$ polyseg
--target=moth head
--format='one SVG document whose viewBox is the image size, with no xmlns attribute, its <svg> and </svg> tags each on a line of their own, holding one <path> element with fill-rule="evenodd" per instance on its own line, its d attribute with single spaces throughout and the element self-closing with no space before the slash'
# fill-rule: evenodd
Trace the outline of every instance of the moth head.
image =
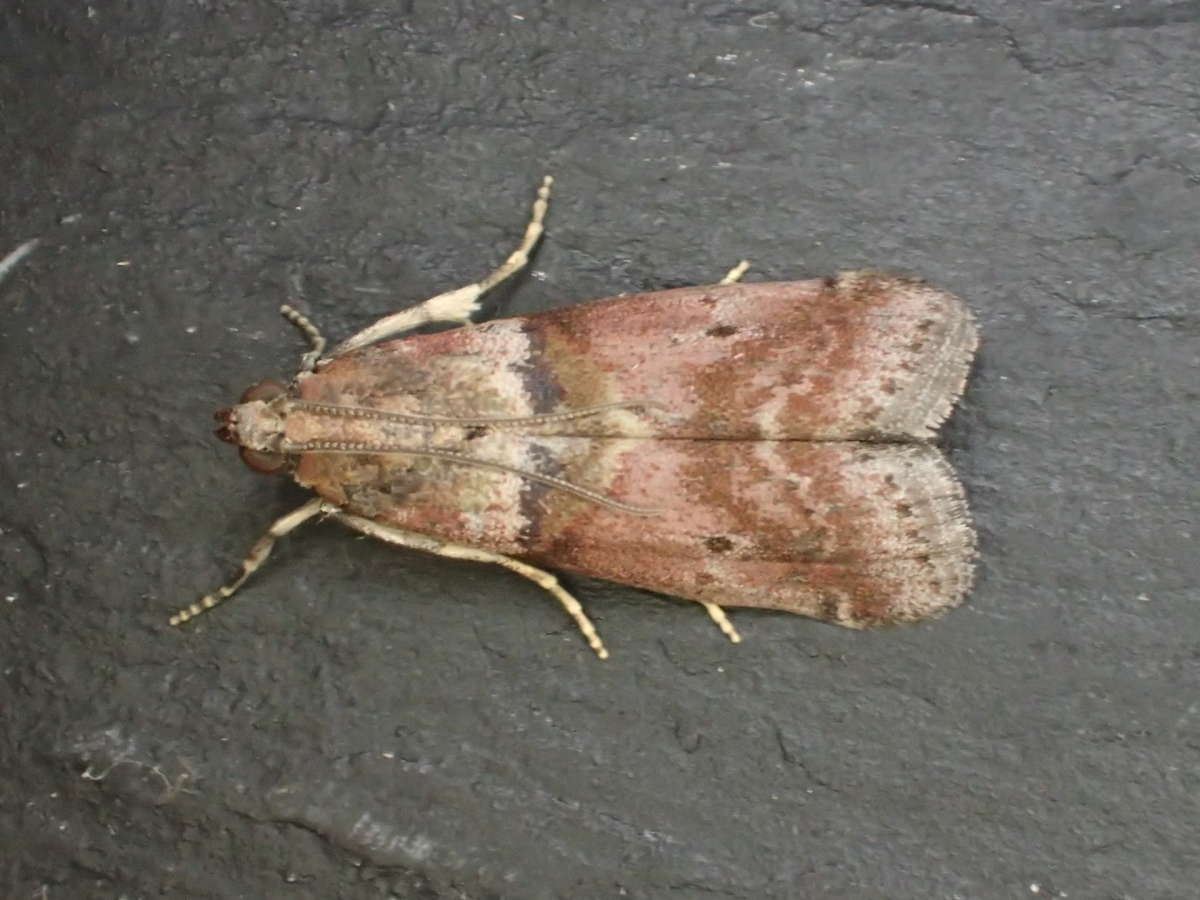
<svg viewBox="0 0 1200 900">
<path fill-rule="evenodd" d="M 220 425 L 214 433 L 222 440 L 239 446 L 241 459 L 256 472 L 271 474 L 283 471 L 289 464 L 288 456 L 281 449 L 284 436 L 285 405 L 287 398 L 287 386 L 275 380 L 269 379 L 252 386 L 244 392 L 238 405 L 217 411 L 214 417 Z"/>
</svg>

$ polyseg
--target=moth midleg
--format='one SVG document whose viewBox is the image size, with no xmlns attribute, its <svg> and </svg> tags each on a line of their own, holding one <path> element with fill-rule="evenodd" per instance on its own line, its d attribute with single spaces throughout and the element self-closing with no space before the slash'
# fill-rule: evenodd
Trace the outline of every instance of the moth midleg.
<svg viewBox="0 0 1200 900">
<path fill-rule="evenodd" d="M 473 547 L 445 542 L 427 535 L 402 530 L 369 519 L 331 510 L 333 517 L 360 532 L 390 543 L 451 558 L 500 565 L 529 579 L 555 597 L 571 617 L 591 647 L 601 659 L 607 659 L 608 653 L 593 624 L 576 598 L 566 591 L 553 574 L 510 557 Z"/>
<path fill-rule="evenodd" d="M 731 284 L 739 281 L 751 265 L 749 261 L 743 259 L 734 267 L 720 280 L 719 284 Z"/>
<path fill-rule="evenodd" d="M 740 643 L 742 639 L 725 612 L 718 604 L 704 601 L 700 601 L 705 608 L 711 618 L 724 634 L 734 643 Z"/>
<path fill-rule="evenodd" d="M 317 326 L 306 315 L 287 304 L 280 306 L 280 313 L 301 331 L 309 341 L 310 350 L 301 357 L 300 372 L 309 372 L 314 371 L 318 360 L 324 351 L 327 343 Z"/>
<path fill-rule="evenodd" d="M 363 346 L 401 333 L 431 322 L 452 322 L 469 323 L 471 315 L 478 311 L 478 300 L 481 295 L 517 273 L 527 264 L 530 253 L 542 234 L 553 178 L 545 176 L 534 201 L 530 219 L 521 242 L 504 263 L 482 280 L 436 296 L 416 306 L 384 318 L 339 344 L 330 355 L 336 357 Z"/>
<path fill-rule="evenodd" d="M 538 190 L 532 207 L 531 216 L 521 243 L 502 265 L 477 284 L 480 295 L 517 273 L 527 265 L 529 254 L 540 238 L 544 229 L 543 224 L 547 209 L 553 178 L 547 174 Z"/>
<path fill-rule="evenodd" d="M 179 625 L 216 606 L 228 598 L 267 560 L 276 541 L 313 517 L 323 512 L 324 501 L 320 498 L 314 498 L 302 506 L 275 521 L 253 545 L 242 563 L 242 572 L 235 580 L 206 595 L 196 602 L 180 610 L 169 619 L 170 625 Z"/>
</svg>

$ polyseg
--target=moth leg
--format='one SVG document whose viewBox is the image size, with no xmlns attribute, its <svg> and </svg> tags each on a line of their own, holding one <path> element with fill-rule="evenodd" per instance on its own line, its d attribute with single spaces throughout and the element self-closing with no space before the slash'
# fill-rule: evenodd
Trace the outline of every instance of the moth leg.
<svg viewBox="0 0 1200 900">
<path fill-rule="evenodd" d="M 752 264 L 747 260 L 742 260 L 722 278 L 719 284 L 731 284 L 739 281 Z"/>
<path fill-rule="evenodd" d="M 275 521 L 262 536 L 256 541 L 243 561 L 241 574 L 233 581 L 204 596 L 198 601 L 180 610 L 168 620 L 171 625 L 179 625 L 218 605 L 235 593 L 251 574 L 257 570 L 269 557 L 275 541 L 295 529 L 309 519 L 325 511 L 325 502 L 318 497 Z"/>
<path fill-rule="evenodd" d="M 734 643 L 740 643 L 742 639 L 725 612 L 718 604 L 715 603 L 700 601 L 714 622 L 727 637 Z"/>
<path fill-rule="evenodd" d="M 471 315 L 479 310 L 478 301 L 481 295 L 520 271 L 528 262 L 529 254 L 541 236 L 553 178 L 545 175 L 533 205 L 531 217 L 520 245 L 504 263 L 481 281 L 438 295 L 416 306 L 384 318 L 339 344 L 330 356 L 336 357 L 355 349 L 412 329 L 430 322 L 452 322 L 469 323 Z"/>
<path fill-rule="evenodd" d="M 288 304 L 280 306 L 280 313 L 303 333 L 310 343 L 310 350 L 301 357 L 300 372 L 311 372 L 315 370 L 316 364 L 327 344 L 326 340 L 312 320 Z"/>
<path fill-rule="evenodd" d="M 548 208 L 548 204 L 553 177 L 546 175 L 539 189 L 532 207 L 530 220 L 520 244 L 504 263 L 476 285 L 481 295 L 517 273 L 528 264 L 528 257 L 544 231 L 544 219 Z"/>
<path fill-rule="evenodd" d="M 451 558 L 500 565 L 529 579 L 556 598 L 572 618 L 592 648 L 601 659 L 607 659 L 608 653 L 593 624 L 578 601 L 562 587 L 554 575 L 513 558 L 477 548 L 445 542 L 427 535 L 398 529 L 373 520 L 333 510 L 333 517 L 350 527 L 372 537 L 398 545 Z"/>
</svg>

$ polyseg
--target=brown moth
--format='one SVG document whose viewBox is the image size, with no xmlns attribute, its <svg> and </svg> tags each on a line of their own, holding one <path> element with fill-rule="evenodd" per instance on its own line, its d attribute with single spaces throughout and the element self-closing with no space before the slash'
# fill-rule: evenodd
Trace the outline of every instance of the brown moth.
<svg viewBox="0 0 1200 900">
<path fill-rule="evenodd" d="M 499 564 L 529 578 L 556 597 L 602 659 L 608 653 L 578 601 L 543 567 L 566 570 L 697 601 L 733 641 L 740 638 L 721 607 L 750 606 L 793 612 L 852 628 L 925 619 L 960 603 L 971 585 L 975 548 L 962 488 L 933 439 L 964 387 L 978 339 L 971 315 L 958 298 L 908 277 L 856 271 L 814 281 L 741 284 L 744 262 L 719 283 L 601 300 L 523 317 L 471 324 L 481 295 L 525 266 L 542 231 L 552 179 L 544 179 L 520 247 L 489 277 L 385 318 L 325 353 L 326 341 L 308 318 L 286 305 L 282 311 L 312 342 L 292 383 L 264 381 L 219 415 L 221 438 L 240 445 L 243 461 L 258 471 L 288 473 L 317 496 L 274 523 L 248 554 L 239 577 L 171 617 L 179 625 L 231 596 L 268 557 L 275 540 L 314 516 L 327 516 L 380 540 L 459 559 Z M 394 338 L 429 321 L 461 323 L 456 330 Z"/>
</svg>

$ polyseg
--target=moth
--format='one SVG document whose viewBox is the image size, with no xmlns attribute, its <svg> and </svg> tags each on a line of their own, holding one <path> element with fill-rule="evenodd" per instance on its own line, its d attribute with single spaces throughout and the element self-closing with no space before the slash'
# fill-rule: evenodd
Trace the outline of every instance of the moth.
<svg viewBox="0 0 1200 900">
<path fill-rule="evenodd" d="M 220 438 L 240 446 L 242 460 L 257 472 L 289 474 L 316 496 L 273 523 L 251 549 L 235 579 L 175 614 L 170 621 L 180 625 L 231 596 L 268 557 L 275 541 L 313 517 L 328 517 L 382 541 L 458 559 L 498 564 L 532 580 L 557 599 L 601 659 L 608 651 L 580 604 L 548 569 L 579 573 L 698 602 L 732 641 L 741 640 L 723 607 L 746 606 L 791 612 L 852 628 L 922 620 L 959 604 L 971 586 L 975 543 L 961 485 L 933 438 L 964 388 L 978 339 L 971 315 L 959 298 L 909 277 L 866 271 L 796 282 L 740 283 L 744 261 L 717 284 L 618 297 L 473 325 L 481 296 L 522 269 L 541 236 L 553 179 L 540 186 L 521 245 L 488 277 L 384 318 L 326 352 L 326 340 L 308 317 L 288 305 L 281 312 L 306 335 L 311 346 L 290 384 L 268 379 L 248 389 L 235 407 L 217 412 Z M 399 337 L 431 322 L 457 323 L 457 329 Z"/>
</svg>

